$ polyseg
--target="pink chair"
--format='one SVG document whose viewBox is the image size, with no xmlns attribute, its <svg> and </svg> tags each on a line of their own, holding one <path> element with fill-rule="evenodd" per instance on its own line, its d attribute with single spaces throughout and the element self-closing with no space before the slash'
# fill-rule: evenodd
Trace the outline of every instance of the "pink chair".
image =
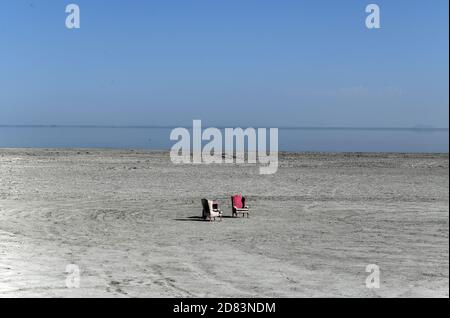
<svg viewBox="0 0 450 318">
<path fill-rule="evenodd" d="M 236 194 L 231 197 L 232 205 L 232 215 L 233 217 L 237 217 L 240 212 L 244 218 L 245 214 L 249 217 L 249 207 L 245 205 L 245 197 L 244 197 L 240 194 Z"/>
</svg>

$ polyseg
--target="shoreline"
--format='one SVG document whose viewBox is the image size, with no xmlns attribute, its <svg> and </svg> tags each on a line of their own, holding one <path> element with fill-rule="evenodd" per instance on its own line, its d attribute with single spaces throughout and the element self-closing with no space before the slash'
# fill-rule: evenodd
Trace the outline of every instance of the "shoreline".
<svg viewBox="0 0 450 318">
<path fill-rule="evenodd" d="M 122 151 L 131 152 L 146 152 L 150 153 L 161 152 L 165 152 L 169 153 L 171 149 L 161 149 L 139 148 L 132 148 L 86 147 L 0 147 L 0 151 L 26 151 L 34 150 L 39 151 L 81 151 L 105 151 L 118 152 Z M 360 152 L 356 151 L 352 152 L 346 151 L 339 152 L 333 151 L 278 151 L 278 155 L 315 155 L 319 154 L 324 155 L 390 155 L 429 155 L 448 156 L 450 152 L 372 152 L 362 151 Z"/>
</svg>

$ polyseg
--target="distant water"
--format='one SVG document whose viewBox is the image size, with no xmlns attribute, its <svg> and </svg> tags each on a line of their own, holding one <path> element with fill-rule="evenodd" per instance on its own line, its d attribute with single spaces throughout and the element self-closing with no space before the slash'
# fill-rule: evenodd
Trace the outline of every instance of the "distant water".
<svg viewBox="0 0 450 318">
<path fill-rule="evenodd" d="M 449 145 L 449 129 L 394 129 L 372 128 L 279 128 L 279 147 L 281 151 L 344 152 L 395 152 L 448 153 Z M 58 126 L 52 127 L 0 126 L 0 148 L 113 148 L 136 149 L 155 149 L 159 150 L 170 149 L 175 142 L 169 139 L 171 128 L 133 127 L 66 127 Z"/>
</svg>

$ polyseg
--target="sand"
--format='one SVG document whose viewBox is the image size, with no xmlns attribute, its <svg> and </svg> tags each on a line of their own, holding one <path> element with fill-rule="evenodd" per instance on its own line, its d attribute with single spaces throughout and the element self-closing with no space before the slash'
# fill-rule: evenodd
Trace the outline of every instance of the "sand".
<svg viewBox="0 0 450 318">
<path fill-rule="evenodd" d="M 0 297 L 324 297 L 449 297 L 449 176 L 448 155 L 416 154 L 280 154 L 280 170 L 274 175 L 259 175 L 256 165 L 173 165 L 167 152 L 111 150 L 0 149 Z M 202 197 L 219 200 L 226 217 L 221 223 L 200 221 Z M 251 211 L 251 218 L 231 218 L 230 195 L 240 190 L 247 196 Z M 365 284 L 368 274 L 365 270 L 368 264 L 376 264 L 380 270 L 380 288 L 368 289 Z M 66 284 L 66 267 L 74 263 L 80 270 L 79 288 Z"/>
</svg>

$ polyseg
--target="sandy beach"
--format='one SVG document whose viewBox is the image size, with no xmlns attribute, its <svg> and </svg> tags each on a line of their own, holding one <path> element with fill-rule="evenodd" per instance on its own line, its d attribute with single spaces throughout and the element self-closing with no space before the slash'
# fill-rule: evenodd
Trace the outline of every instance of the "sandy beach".
<svg viewBox="0 0 450 318">
<path fill-rule="evenodd" d="M 0 149 L 0 297 L 329 297 L 449 297 L 449 177 L 448 154 L 280 154 L 280 167 L 275 175 L 259 175 L 257 165 L 175 165 L 170 160 L 168 152 L 119 150 Z M 218 199 L 225 216 L 222 222 L 205 222 L 200 219 L 202 197 Z M 251 210 L 250 218 L 231 218 L 230 194 L 243 191 Z M 381 273 L 380 289 L 368 289 L 365 285 L 367 264 L 377 264 Z M 80 288 L 68 288 L 66 268 L 70 263 L 80 268 Z"/>
</svg>

